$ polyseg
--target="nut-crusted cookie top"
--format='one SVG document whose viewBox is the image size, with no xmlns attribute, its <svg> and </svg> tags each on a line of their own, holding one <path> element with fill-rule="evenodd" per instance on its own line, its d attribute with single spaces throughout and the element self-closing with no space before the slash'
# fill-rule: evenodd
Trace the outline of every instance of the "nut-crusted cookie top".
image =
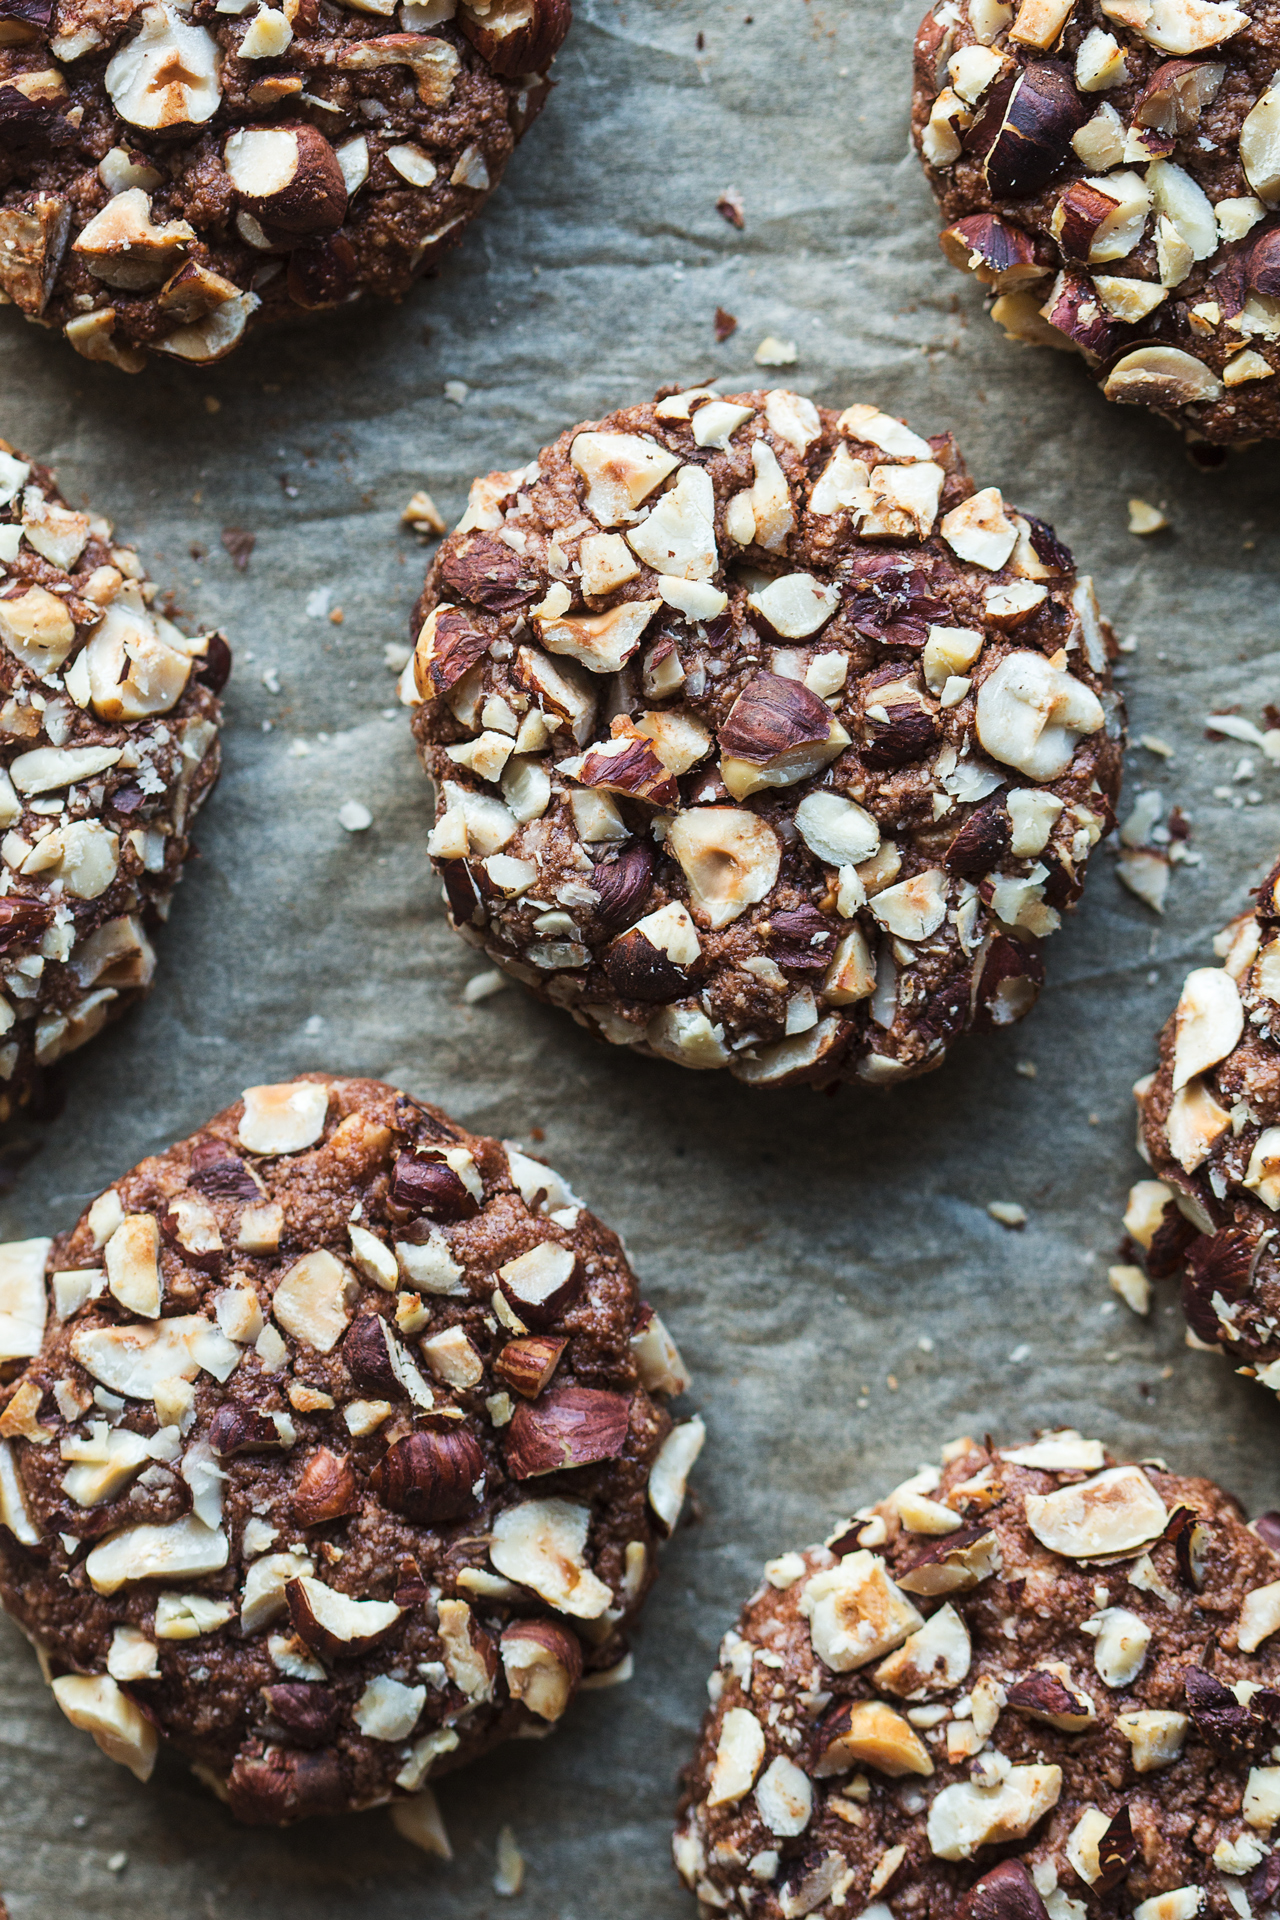
<svg viewBox="0 0 1280 1920">
<path fill-rule="evenodd" d="M 218 775 L 219 690 L 230 672 L 231 652 L 219 632 L 190 638 L 156 608 L 157 590 L 131 549 L 115 544 L 107 520 L 68 508 L 49 473 L 0 440 L 0 1121 L 30 1098 L 43 1069 L 83 1043 L 146 991 L 156 964 L 148 933 L 163 916 L 189 850 L 189 823 Z"/>
<path fill-rule="evenodd" d="M 857 1076 L 877 1084 L 933 1068 L 965 1028 L 1019 1018 L 1043 978 L 1036 945 L 1078 895 L 1088 854 L 1108 825 L 1119 778 L 1120 716 L 1092 586 L 1047 526 L 1006 506 L 997 487 L 976 490 L 949 434 L 926 440 L 869 404 L 834 412 L 786 390 L 723 396 L 695 389 L 572 428 L 527 467 L 476 481 L 465 516 L 437 554 L 415 616 L 416 654 L 401 685 L 439 802 L 430 845 L 456 926 L 495 961 L 607 1039 L 699 1068 L 726 1066 L 751 1085 Z"/>
<path fill-rule="evenodd" d="M 619 1673 L 629 1626 L 653 1577 L 656 1544 L 675 1524 L 703 1429 L 697 1419 L 673 1428 L 664 1401 L 689 1383 L 663 1325 L 643 1303 L 619 1242 L 547 1167 L 377 1082 L 315 1075 L 254 1089 L 189 1139 L 140 1165 L 97 1198 L 70 1235 L 0 1248 L 0 1361 L 26 1365 L 0 1412 L 0 1595 L 49 1658 L 63 1711 L 144 1779 L 156 1758 L 157 1729 L 200 1766 L 243 1819 L 265 1824 L 400 1797 L 505 1736 L 546 1728 L 561 1716 L 583 1674 Z"/>
<path fill-rule="evenodd" d="M 1273 11 L 1211 0 L 940 0 L 922 23 L 916 44 L 914 117 L 915 137 L 947 223 L 940 242 L 951 264 L 974 273 L 996 296 L 992 314 L 1013 338 L 1080 352 L 1108 400 L 1151 407 L 1196 439 L 1227 443 L 1280 433 L 1274 377 L 1280 365 L 1280 237 L 1274 217 L 1280 198 L 1280 89 L 1273 84 L 1280 39 Z"/>
<path fill-rule="evenodd" d="M 1215 1485 L 1168 1472 L 1161 1463 L 1113 1465 L 1100 1443 L 1068 1430 L 994 1452 L 966 1438 L 819 1546 L 777 1558 L 722 1646 L 698 1754 L 688 1770 L 675 1841 L 676 1864 L 709 1913 L 737 1903 L 761 1920 L 865 1913 L 881 1920 L 1081 1920 L 1089 1913 L 1167 1920 L 1262 1910 L 1280 1881 L 1269 1838 L 1280 1814 L 1280 1767 L 1270 1763 L 1280 1724 L 1280 1559 Z"/>
<path fill-rule="evenodd" d="M 516 141 L 547 97 L 547 69 L 570 24 L 568 0 L 349 0 L 104 0 L 0 0 L 0 292 L 31 317 L 60 326 L 80 354 L 136 373 L 153 350 L 199 365 L 224 358 L 252 323 L 340 305 L 365 292 L 398 297 L 457 241 L 500 178 Z"/>
<path fill-rule="evenodd" d="M 1140 1145 L 1157 1178 L 1139 1182 L 1131 1191 L 1124 1224 L 1155 1280 L 1182 1274 L 1182 1301 L 1191 1329 L 1198 1340 L 1220 1344 L 1266 1385 L 1280 1390 L 1280 1262 L 1276 1232 L 1280 1185 L 1280 865 L 1257 888 L 1255 910 L 1234 920 L 1213 943 L 1221 965 L 1197 967 L 1188 975 L 1174 1013 L 1160 1035 L 1160 1067 L 1135 1086 L 1140 1116 Z"/>
</svg>

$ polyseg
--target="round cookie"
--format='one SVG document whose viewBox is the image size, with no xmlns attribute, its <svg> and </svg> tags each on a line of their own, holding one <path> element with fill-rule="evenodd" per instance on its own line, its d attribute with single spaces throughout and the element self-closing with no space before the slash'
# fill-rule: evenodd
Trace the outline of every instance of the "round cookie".
<svg viewBox="0 0 1280 1920">
<path fill-rule="evenodd" d="M 503 1738 L 549 1731 L 580 1685 L 626 1677 L 627 1634 L 656 1571 L 656 1546 L 675 1524 L 704 1429 L 698 1419 L 674 1427 L 665 1401 L 689 1382 L 662 1322 L 644 1305 L 619 1241 L 549 1168 L 378 1082 L 313 1075 L 251 1090 L 192 1137 L 141 1164 L 98 1197 L 69 1234 L 0 1250 L 0 1353 L 13 1375 L 0 1418 L 0 1598 L 43 1653 L 63 1712 L 144 1780 L 164 1735 L 246 1820 L 264 1825 L 400 1799 Z"/>
<path fill-rule="evenodd" d="M 476 481 L 465 516 L 436 554 L 414 617 L 416 653 L 401 683 L 425 765 L 437 784 L 437 820 L 429 844 L 456 928 L 491 959 L 606 1040 L 696 1068 L 726 1067 L 747 1084 L 893 1080 L 933 1069 L 964 1030 L 1016 1020 L 1034 1002 L 1043 974 L 1038 945 L 1078 896 L 1089 851 L 1109 826 L 1120 776 L 1121 706 L 1110 690 L 1110 635 L 1086 578 L 1046 524 L 1005 507 L 998 488 L 976 489 L 949 434 L 925 440 L 869 404 L 834 412 L 784 390 L 723 396 L 701 390 L 662 397 L 571 429 L 527 466 Z"/>
<path fill-rule="evenodd" d="M 190 825 L 219 773 L 220 692 L 230 672 L 231 651 L 220 632 L 190 638 L 156 607 L 157 592 L 132 549 L 114 544 L 108 521 L 67 507 L 49 473 L 0 440 L 0 1122 L 8 1119 L 36 1093 L 44 1070 L 89 1039 L 147 991 L 157 961 L 151 942 L 190 851 Z"/>
<path fill-rule="evenodd" d="M 433 271 L 498 184 L 513 149 L 549 93 L 548 67 L 570 24 L 570 0 L 354 0 L 340 6 L 331 0 L 133 0 L 5 0 L 0 12 L 0 292 L 32 319 L 59 327 L 83 356 L 137 373 L 153 351 L 198 365 L 222 359 L 251 325 L 345 304 L 366 293 L 399 299 L 419 275 Z"/>
<path fill-rule="evenodd" d="M 686 1772 L 674 1846 L 676 1864 L 708 1914 L 738 1905 L 758 1920 L 854 1914 L 881 1920 L 1085 1920 L 1086 1914 L 1176 1920 L 1268 1911 L 1280 1880 L 1280 1856 L 1269 1844 L 1280 1810 L 1280 1768 L 1271 1762 L 1280 1722 L 1280 1558 L 1268 1543 L 1280 1537 L 1276 1515 L 1248 1528 L 1235 1502 L 1210 1482 L 1167 1472 L 1161 1463 L 1113 1466 L 1101 1445 L 1067 1429 L 1006 1451 L 965 1439 L 819 1546 L 777 1558 L 722 1644 L 697 1755 Z"/>
<path fill-rule="evenodd" d="M 1213 943 L 1221 966 L 1195 968 L 1187 977 L 1176 1010 L 1159 1036 L 1160 1065 L 1134 1087 L 1140 1113 L 1139 1145 L 1155 1176 L 1132 1188 L 1124 1224 L 1155 1280 L 1182 1274 L 1182 1305 L 1195 1340 L 1224 1347 L 1241 1369 L 1280 1390 L 1280 1244 L 1275 1235 L 1280 1206 L 1280 1037 L 1272 1028 L 1280 1019 L 1280 864 L 1256 890 L 1256 909 L 1235 919 Z"/>
<path fill-rule="evenodd" d="M 1276 300 L 1280 287 L 1280 154 L 1274 131 L 1280 100 L 1272 79 L 1280 51 L 1275 22 L 1264 8 L 1249 13 L 1223 0 L 941 0 L 924 19 L 915 43 L 914 134 L 946 224 L 940 243 L 951 264 L 975 274 L 994 296 L 992 315 L 1014 339 L 1079 352 L 1108 400 L 1150 407 L 1197 440 L 1224 445 L 1280 434 Z"/>
</svg>

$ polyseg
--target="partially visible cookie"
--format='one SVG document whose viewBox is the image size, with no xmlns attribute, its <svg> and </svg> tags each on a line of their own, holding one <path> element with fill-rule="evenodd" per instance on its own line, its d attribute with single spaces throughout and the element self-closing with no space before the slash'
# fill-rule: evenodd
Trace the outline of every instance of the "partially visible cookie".
<svg viewBox="0 0 1280 1920">
<path fill-rule="evenodd" d="M 1161 1462 L 1115 1466 L 1100 1443 L 1065 1430 L 1007 1450 L 964 1439 L 819 1546 L 779 1556 L 722 1644 L 698 1751 L 687 1771 L 674 1844 L 676 1864 L 707 1915 L 738 1906 L 760 1920 L 853 1914 L 881 1920 L 1084 1920 L 1090 1915 L 1176 1920 L 1269 1911 L 1280 1886 L 1280 1853 L 1270 1843 L 1280 1811 L 1280 1644 L 1280 1561 L 1276 1515 L 1249 1529 L 1235 1502 L 1209 1481 L 1170 1473 Z"/>
<path fill-rule="evenodd" d="M 855 1078 L 878 1085 L 934 1069 L 964 1031 L 1015 1021 L 1034 1003 L 1044 972 L 1038 947 L 1079 895 L 1090 851 L 1109 826 L 1120 777 L 1122 714 L 1110 684 L 1110 632 L 1070 554 L 1047 526 L 973 483 L 950 434 L 925 439 L 868 403 L 837 413 L 783 389 L 723 396 L 698 388 L 573 427 L 527 466 L 476 481 L 465 516 L 437 553 L 414 617 L 416 655 L 401 683 L 425 765 L 437 784 L 437 821 L 429 844 L 456 928 L 492 960 L 608 1042 L 763 1086 Z"/>
<path fill-rule="evenodd" d="M 921 24 L 915 47 L 914 133 L 945 222 L 940 244 L 949 263 L 976 276 L 993 296 L 992 316 L 1013 339 L 1078 352 L 1107 399 L 1157 411 L 1193 439 L 1224 445 L 1280 435 L 1276 296 L 1280 291 L 1280 161 L 1276 26 L 1269 9 L 1216 0 L 938 0 Z"/>
<path fill-rule="evenodd" d="M 231 651 L 220 632 L 188 637 L 157 606 L 158 592 L 131 548 L 115 544 L 106 519 L 68 507 L 49 472 L 0 440 L 0 1122 L 29 1102 L 45 1070 L 127 1009 L 149 986 L 157 960 L 151 942 L 190 851 L 190 824 L 219 774 L 220 690 L 230 673 Z"/>
<path fill-rule="evenodd" d="M 704 1431 L 698 1419 L 674 1427 L 666 1403 L 689 1382 L 662 1322 L 644 1305 L 619 1241 L 548 1167 L 378 1082 L 310 1075 L 254 1089 L 190 1138 L 142 1163 L 99 1196 L 70 1234 L 0 1249 L 0 1401 L 0 1597 L 48 1661 L 59 1706 L 109 1754 L 146 1779 L 161 1735 L 187 1756 L 243 1820 L 266 1825 L 403 1798 L 503 1738 L 548 1731 L 581 1685 L 627 1677 L 627 1635 L 656 1572 L 657 1545 L 674 1527 Z"/>
<path fill-rule="evenodd" d="M 570 0 L 342 0 L 149 0 L 118 5 L 79 0 L 16 0 L 5 6 L 0 48 L 0 294 L 33 320 L 58 327 L 83 357 L 137 373 L 153 353 L 193 365 L 224 359 L 251 326 L 353 302 L 363 294 L 399 298 L 455 245 L 498 184 L 516 143 L 549 94 L 548 68 L 570 24 Z"/>
<path fill-rule="evenodd" d="M 1139 1145 L 1156 1178 L 1138 1183 L 1131 1192 L 1124 1223 L 1154 1280 L 1182 1274 L 1182 1304 L 1194 1339 L 1224 1348 L 1245 1372 L 1280 1391 L 1280 1249 L 1276 1233 L 1280 1199 L 1280 871 L 1277 864 L 1256 891 L 1256 907 L 1233 921 L 1213 943 L 1221 965 L 1195 968 L 1186 978 L 1177 1007 L 1160 1034 L 1160 1066 L 1135 1086 L 1140 1118 Z"/>
</svg>

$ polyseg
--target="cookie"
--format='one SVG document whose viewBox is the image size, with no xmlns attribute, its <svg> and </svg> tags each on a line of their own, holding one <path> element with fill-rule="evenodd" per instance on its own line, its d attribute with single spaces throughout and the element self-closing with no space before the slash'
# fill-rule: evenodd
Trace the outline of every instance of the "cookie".
<svg viewBox="0 0 1280 1920">
<path fill-rule="evenodd" d="M 1270 14 L 1216 0 L 943 0 L 925 17 L 916 40 L 913 121 L 916 142 L 946 223 L 940 242 L 950 264 L 974 274 L 993 296 L 992 317 L 1016 340 L 1078 352 L 1108 400 L 1151 408 L 1189 435 L 1218 447 L 1280 434 L 1275 372 L 1280 368 L 1280 235 L 1274 218 L 1280 198 L 1280 90 L 1272 82 L 1280 47 Z"/>
<path fill-rule="evenodd" d="M 51 475 L 0 440 L 0 1121 L 7 1120 L 36 1094 L 45 1069 L 84 1043 L 146 992 L 156 967 L 153 937 L 190 850 L 190 825 L 219 773 L 220 692 L 230 671 L 231 651 L 220 632 L 189 638 L 162 611 L 134 550 L 116 544 L 106 519 L 67 507 Z"/>
<path fill-rule="evenodd" d="M 457 242 L 499 181 L 517 140 L 538 113 L 550 89 L 546 70 L 570 23 L 570 0 L 348 0 L 146 0 L 7 0 L 0 30 L 0 294 L 43 325 L 58 326 L 82 356 L 137 373 L 153 352 L 201 366 L 226 357 L 252 325 L 347 304 L 365 293 L 398 299 Z"/>
<path fill-rule="evenodd" d="M 1194 1341 L 1223 1347 L 1243 1372 L 1280 1391 L 1280 1247 L 1276 1243 L 1276 1215 L 1280 1207 L 1280 870 L 1278 864 L 1256 891 L 1256 908 L 1233 921 L 1213 943 L 1221 965 L 1195 968 L 1187 977 L 1174 1013 L 1159 1036 L 1159 1068 L 1134 1087 L 1139 1109 L 1139 1145 L 1155 1176 L 1132 1187 L 1124 1223 L 1153 1280 L 1181 1275 L 1183 1308 Z"/>
<path fill-rule="evenodd" d="M 655 1574 L 657 1543 L 675 1526 L 703 1424 L 673 1425 L 666 1401 L 689 1381 L 660 1320 L 644 1304 L 620 1243 L 550 1168 L 378 1082 L 313 1075 L 254 1089 L 190 1138 L 141 1164 L 98 1197 L 70 1233 L 0 1250 L 0 1354 L 12 1376 L 0 1418 L 0 1597 L 47 1661 L 58 1705 L 110 1755 L 146 1779 L 163 1735 L 249 1823 L 272 1824 L 400 1799 L 504 1738 L 550 1732 L 579 1686 L 628 1676 L 627 1634 Z"/>
<path fill-rule="evenodd" d="M 964 1439 L 819 1546 L 777 1558 L 722 1644 L 696 1758 L 688 1769 L 674 1846 L 677 1867 L 708 1913 L 738 1906 L 759 1920 L 850 1914 L 893 1920 L 1079 1920 L 1097 1914 L 1161 1920 L 1260 1913 L 1280 1887 L 1280 1856 L 1269 1844 L 1280 1810 L 1280 1644 L 1279 1517 L 1269 1514 L 1251 1530 L 1234 1501 L 1209 1481 L 1167 1472 L 1162 1462 L 1115 1466 L 1100 1444 L 1068 1429 L 1004 1451 Z"/>
<path fill-rule="evenodd" d="M 1052 530 L 971 481 L 950 434 L 925 439 L 867 403 L 835 413 L 786 390 L 721 396 L 698 388 L 573 427 L 527 466 L 476 481 L 465 516 L 435 557 L 413 620 L 417 651 L 400 685 L 439 803 L 429 844 L 456 928 L 489 958 L 607 1041 L 763 1086 L 856 1077 L 876 1085 L 936 1068 L 959 1033 L 1019 1018 L 1035 1000 L 1043 973 L 1038 946 L 1079 894 L 1089 852 L 1110 824 L 1120 775 L 1121 711 L 1110 685 L 1111 636 L 1091 589 Z"/>
</svg>

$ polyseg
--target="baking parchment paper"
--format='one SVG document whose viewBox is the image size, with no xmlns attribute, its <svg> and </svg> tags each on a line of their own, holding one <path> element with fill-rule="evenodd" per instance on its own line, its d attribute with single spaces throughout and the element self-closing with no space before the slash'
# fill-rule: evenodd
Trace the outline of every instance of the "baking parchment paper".
<svg viewBox="0 0 1280 1920">
<path fill-rule="evenodd" d="M 90 365 L 10 311 L 0 314 L 0 434 L 57 465 L 67 494 L 110 513 L 195 622 L 224 625 L 236 646 L 222 783 L 203 816 L 148 1005 L 70 1064 L 68 1103 L 0 1203 L 4 1238 L 62 1229 L 108 1179 L 197 1125 L 248 1085 L 313 1067 L 386 1076 L 492 1134 L 531 1140 L 625 1236 L 646 1288 L 684 1347 L 711 1438 L 696 1475 L 698 1518 L 675 1537 L 639 1636 L 632 1684 L 583 1697 L 546 1745 L 517 1744 L 439 1785 L 456 1857 L 447 1866 L 408 1847 L 382 1812 L 275 1833 L 239 1828 L 177 1762 L 143 1790 L 62 1720 L 18 1632 L 0 1625 L 0 1880 L 15 1920 L 401 1917 L 662 1920 L 692 1913 L 668 1861 L 669 1820 L 717 1643 L 767 1556 L 817 1537 L 965 1429 L 1010 1436 L 1064 1422 L 1221 1479 L 1255 1509 L 1280 1504 L 1280 1410 L 1216 1357 L 1188 1352 L 1168 1288 L 1147 1324 L 1114 1302 L 1105 1282 L 1134 1159 L 1130 1093 L 1184 974 L 1280 847 L 1280 773 L 1245 747 L 1205 738 L 1203 716 L 1232 704 L 1254 721 L 1280 692 L 1276 637 L 1276 452 L 1262 449 L 1204 477 L 1160 423 L 1102 402 L 1073 360 L 1008 344 L 938 253 L 933 205 L 906 144 L 910 46 L 920 0 L 895 9 L 862 0 L 578 0 L 555 94 L 488 211 L 437 280 L 406 301 L 258 338 L 210 373 L 156 366 L 134 380 Z M 835 406 L 870 399 L 926 432 L 953 427 L 977 477 L 1053 523 L 1095 575 L 1105 609 L 1137 646 L 1123 657 L 1134 739 L 1159 737 L 1173 757 L 1133 746 L 1126 801 L 1151 785 L 1189 814 L 1198 862 L 1177 868 L 1162 921 L 1122 889 L 1100 851 L 1079 916 L 1049 944 L 1049 988 L 1022 1028 L 960 1048 L 944 1072 L 888 1094 L 748 1093 L 727 1078 L 623 1057 L 514 989 L 468 1008 L 461 989 L 482 963 L 449 933 L 423 851 L 430 802 L 382 654 L 402 641 L 425 555 L 397 518 L 412 489 L 425 485 L 452 520 L 474 474 L 522 461 L 566 425 L 680 383 L 730 376 L 746 386 L 784 382 Z M 492 1892 L 496 1834 L 507 1823 L 528 1862 L 524 1893 L 506 1902 Z M 1173 529 L 1144 543 L 1126 533 L 1128 495 L 1165 505 Z M 751 363 L 764 335 L 795 340 L 799 364 L 771 375 Z M 244 573 L 220 544 L 227 527 L 257 536 Z M 1005 1230 L 984 1210 L 993 1199 L 1022 1203 L 1026 1229 Z M 744 196 L 741 233 L 714 211 L 728 186 Z M 338 824 L 347 798 L 371 809 L 366 833 Z M 733 338 L 714 344 L 715 307 L 738 316 Z"/>
</svg>

